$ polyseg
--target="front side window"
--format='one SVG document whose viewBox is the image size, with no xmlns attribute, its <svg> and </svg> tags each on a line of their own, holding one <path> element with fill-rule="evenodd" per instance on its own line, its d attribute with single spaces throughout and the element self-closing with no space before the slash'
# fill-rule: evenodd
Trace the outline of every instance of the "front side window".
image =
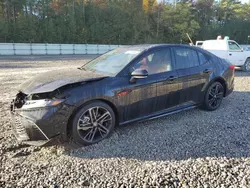
<svg viewBox="0 0 250 188">
<path fill-rule="evenodd" d="M 192 49 L 180 47 L 175 47 L 174 50 L 176 61 L 176 68 L 179 69 L 183 69 L 192 67 L 199 66 L 199 61 L 198 56 L 196 51 Z"/>
<path fill-rule="evenodd" d="M 150 53 L 150 54 L 145 56 L 138 61 L 132 68 L 132 70 L 140 69 L 144 69 L 148 71 L 149 75 L 165 72 L 173 70 L 171 55 L 171 51 L 170 48 L 168 49 L 164 49 Z"/>
<path fill-rule="evenodd" d="M 229 46 L 229 50 L 232 51 L 241 51 L 241 49 L 235 42 L 231 41 L 228 42 Z"/>
<path fill-rule="evenodd" d="M 111 51 L 93 60 L 86 64 L 82 67 L 80 68 L 82 69 L 90 71 L 97 73 L 100 73 L 108 75 L 115 75 L 119 73 L 126 65 L 142 51 L 141 49 L 132 49 L 122 48 L 118 48 L 116 49 Z"/>
</svg>

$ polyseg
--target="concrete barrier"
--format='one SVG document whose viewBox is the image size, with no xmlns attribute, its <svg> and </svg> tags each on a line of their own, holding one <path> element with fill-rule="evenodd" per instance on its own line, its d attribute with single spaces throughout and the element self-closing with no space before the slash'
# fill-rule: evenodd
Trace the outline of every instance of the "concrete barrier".
<svg viewBox="0 0 250 188">
<path fill-rule="evenodd" d="M 35 43 L 0 43 L 0 55 L 53 55 L 93 55 L 102 54 L 114 49 L 120 46 L 121 45 L 114 45 L 92 44 L 57 44 Z M 250 45 L 241 45 L 242 48 L 245 48 L 246 46 L 250 46 Z"/>
<path fill-rule="evenodd" d="M 102 54 L 107 52 L 120 46 L 118 45 L 109 45 L 89 44 L 53 44 L 33 43 L 0 43 L 0 55 L 76 55 L 83 55 L 87 54 L 89 55 Z"/>
</svg>

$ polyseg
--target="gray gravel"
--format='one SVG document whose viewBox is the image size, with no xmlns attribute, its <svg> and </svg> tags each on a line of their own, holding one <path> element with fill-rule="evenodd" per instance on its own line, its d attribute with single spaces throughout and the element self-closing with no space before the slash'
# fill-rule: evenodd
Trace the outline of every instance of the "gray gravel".
<svg viewBox="0 0 250 188">
<path fill-rule="evenodd" d="M 16 93 L 14 89 L 25 80 L 37 74 L 52 70 L 78 66 L 86 62 L 78 58 L 71 59 L 65 60 L 59 59 L 53 61 L 37 59 L 17 61 L 0 61 L 0 107 L 0 187 L 130 187 L 215 187 L 250 188 L 250 182 L 250 74 L 238 71 L 235 78 L 235 91 L 223 101 L 221 108 L 213 112 L 208 112 L 195 109 L 155 120 L 140 122 L 117 128 L 111 137 L 98 144 L 84 148 L 72 149 L 66 144 L 58 144 L 46 147 L 34 147 L 17 143 L 11 133 L 9 115 L 9 103 Z"/>
</svg>

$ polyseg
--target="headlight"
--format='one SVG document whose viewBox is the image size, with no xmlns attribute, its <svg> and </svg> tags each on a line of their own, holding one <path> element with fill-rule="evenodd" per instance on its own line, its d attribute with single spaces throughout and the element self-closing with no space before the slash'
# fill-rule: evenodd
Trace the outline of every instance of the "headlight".
<svg viewBox="0 0 250 188">
<path fill-rule="evenodd" d="M 43 99 L 41 100 L 29 100 L 25 101 L 24 106 L 23 104 L 22 109 L 38 108 L 46 107 L 50 107 L 55 106 L 63 102 L 65 100 L 59 99 Z"/>
</svg>

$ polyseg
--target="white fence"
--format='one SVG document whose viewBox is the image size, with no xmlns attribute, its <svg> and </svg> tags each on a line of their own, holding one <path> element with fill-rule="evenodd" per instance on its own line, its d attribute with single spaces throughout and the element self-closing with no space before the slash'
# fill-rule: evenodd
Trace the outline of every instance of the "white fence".
<svg viewBox="0 0 250 188">
<path fill-rule="evenodd" d="M 73 55 L 94 54 L 102 54 L 106 52 L 116 48 L 120 46 L 118 45 L 108 45 L 88 44 L 54 44 L 24 43 L 0 43 L 0 55 Z"/>
<path fill-rule="evenodd" d="M 78 55 L 91 54 L 95 55 L 98 54 L 102 54 L 106 52 L 116 48 L 120 46 L 118 45 L 110 45 L 88 44 L 53 44 L 33 43 L 0 43 L 0 55 Z M 247 45 L 241 45 L 244 49 Z"/>
</svg>

